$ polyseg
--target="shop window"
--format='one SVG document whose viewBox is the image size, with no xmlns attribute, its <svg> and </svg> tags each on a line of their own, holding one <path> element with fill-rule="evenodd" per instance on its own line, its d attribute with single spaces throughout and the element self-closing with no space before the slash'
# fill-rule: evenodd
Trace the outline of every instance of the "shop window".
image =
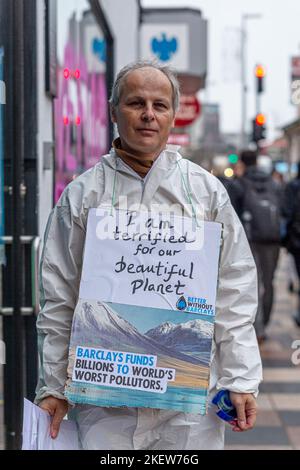
<svg viewBox="0 0 300 470">
<path fill-rule="evenodd" d="M 106 78 L 106 42 L 103 34 L 86 0 L 66 0 L 57 2 L 57 91 L 54 103 L 55 141 L 55 203 L 57 201 L 67 184 L 83 172 L 97 163 L 102 155 L 108 152 L 108 114 Z"/>
</svg>

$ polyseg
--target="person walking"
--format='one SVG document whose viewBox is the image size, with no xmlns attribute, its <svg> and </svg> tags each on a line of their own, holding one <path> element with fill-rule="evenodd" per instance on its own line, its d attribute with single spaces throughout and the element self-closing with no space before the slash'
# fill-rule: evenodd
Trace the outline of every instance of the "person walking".
<svg viewBox="0 0 300 470">
<path fill-rule="evenodd" d="M 283 207 L 283 213 L 286 223 L 286 228 L 285 245 L 289 253 L 293 256 L 297 273 L 300 281 L 300 163 L 298 163 L 298 173 L 295 179 L 288 183 L 285 189 Z M 300 327 L 300 291 L 298 288 L 298 307 L 294 317 L 296 325 Z"/>
<path fill-rule="evenodd" d="M 235 183 L 237 195 L 233 203 L 238 214 L 243 224 L 256 263 L 258 274 L 258 310 L 255 322 L 255 328 L 259 343 L 262 343 L 266 338 L 266 328 L 270 321 L 274 296 L 273 280 L 279 256 L 281 239 L 281 212 L 282 196 L 281 187 L 272 179 L 271 174 L 272 167 L 267 165 L 257 165 L 257 156 L 256 151 L 246 150 L 241 153 L 240 159 L 245 166 L 245 172 L 243 176 L 237 179 Z"/>
</svg>

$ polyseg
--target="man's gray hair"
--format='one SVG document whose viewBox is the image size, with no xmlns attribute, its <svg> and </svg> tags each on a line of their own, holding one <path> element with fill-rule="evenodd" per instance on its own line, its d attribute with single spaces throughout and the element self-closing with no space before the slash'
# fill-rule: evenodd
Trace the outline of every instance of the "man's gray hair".
<svg viewBox="0 0 300 470">
<path fill-rule="evenodd" d="M 129 64 L 122 68 L 118 74 L 112 88 L 111 96 L 109 102 L 112 107 L 117 107 L 120 101 L 123 83 L 126 76 L 132 71 L 148 67 L 151 67 L 163 73 L 169 80 L 171 84 L 172 90 L 172 104 L 174 113 L 178 110 L 179 106 L 180 94 L 180 86 L 176 74 L 175 70 L 169 66 L 165 66 L 161 65 L 156 61 L 150 60 L 140 60 Z"/>
</svg>

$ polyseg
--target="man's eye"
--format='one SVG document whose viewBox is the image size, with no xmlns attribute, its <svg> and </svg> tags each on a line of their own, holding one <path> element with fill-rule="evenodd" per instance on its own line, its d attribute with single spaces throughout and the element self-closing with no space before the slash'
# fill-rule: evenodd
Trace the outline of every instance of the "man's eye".
<svg viewBox="0 0 300 470">
<path fill-rule="evenodd" d="M 156 103 L 156 106 L 160 108 L 167 108 L 167 106 L 163 103 Z"/>
<path fill-rule="evenodd" d="M 130 102 L 129 105 L 134 106 L 141 106 L 144 104 L 142 102 L 138 101 L 132 101 L 134 102 Z"/>
</svg>

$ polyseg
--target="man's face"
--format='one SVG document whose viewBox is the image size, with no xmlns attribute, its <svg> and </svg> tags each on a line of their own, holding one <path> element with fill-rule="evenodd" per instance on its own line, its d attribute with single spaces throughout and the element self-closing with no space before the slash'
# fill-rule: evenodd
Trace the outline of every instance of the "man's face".
<svg viewBox="0 0 300 470">
<path fill-rule="evenodd" d="M 120 101 L 117 107 L 112 109 L 112 121 L 117 124 L 120 137 L 123 149 L 140 157 L 147 156 L 157 157 L 166 145 L 170 131 L 174 123 L 174 111 L 172 105 L 172 87 L 170 82 L 166 76 L 160 71 L 150 67 L 146 67 L 131 72 L 125 77 L 121 91 Z"/>
</svg>

